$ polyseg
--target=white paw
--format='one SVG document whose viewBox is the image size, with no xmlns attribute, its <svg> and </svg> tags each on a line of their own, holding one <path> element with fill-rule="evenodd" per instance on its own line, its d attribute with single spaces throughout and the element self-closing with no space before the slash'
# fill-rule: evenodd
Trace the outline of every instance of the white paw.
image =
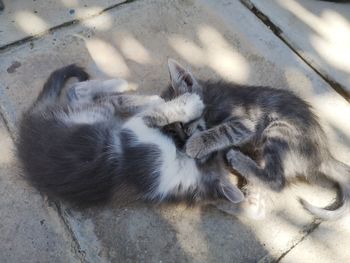
<svg viewBox="0 0 350 263">
<path fill-rule="evenodd" d="M 245 198 L 244 202 L 242 204 L 242 208 L 243 208 L 246 215 L 250 218 L 257 220 L 261 220 L 265 218 L 266 214 L 266 205 L 265 200 L 260 192 L 260 190 L 255 191 L 253 190 L 254 191 L 248 193 Z"/>
<path fill-rule="evenodd" d="M 151 95 L 153 96 L 149 96 L 150 103 L 153 105 L 158 105 L 164 103 L 165 103 L 164 98 L 163 100 L 160 96 L 156 95 Z"/>
<path fill-rule="evenodd" d="M 201 99 L 197 94 L 186 93 L 182 95 L 179 98 L 183 104 L 183 108 L 185 111 L 188 118 L 188 122 L 195 119 L 199 118 L 201 116 L 205 106 L 204 105 L 203 101 Z"/>
<path fill-rule="evenodd" d="M 102 82 L 102 91 L 108 93 L 122 93 L 130 90 L 129 87 L 128 83 L 126 80 L 122 79 L 110 79 Z"/>
</svg>

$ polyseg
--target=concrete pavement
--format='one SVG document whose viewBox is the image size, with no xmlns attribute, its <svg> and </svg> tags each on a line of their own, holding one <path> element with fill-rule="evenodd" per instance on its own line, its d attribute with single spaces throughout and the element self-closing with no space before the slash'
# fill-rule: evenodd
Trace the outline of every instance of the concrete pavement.
<svg viewBox="0 0 350 263">
<path fill-rule="evenodd" d="M 350 256 L 338 248 L 341 243 L 344 247 L 350 243 L 348 218 L 336 223 L 317 222 L 301 208 L 296 199 L 301 195 L 316 204 L 325 205 L 331 201 L 335 193 L 331 189 L 303 184 L 294 185 L 280 194 L 269 194 L 267 219 L 260 221 L 234 217 L 209 206 L 190 208 L 179 205 L 153 206 L 141 203 L 134 203 L 126 205 L 112 204 L 103 207 L 78 210 L 63 204 L 48 201 L 16 174 L 16 159 L 9 158 L 12 146 L 12 138 L 16 138 L 16 125 L 21 114 L 36 96 L 49 73 L 56 68 L 72 63 L 77 63 L 86 67 L 91 75 L 97 78 L 124 77 L 141 93 L 153 94 L 159 92 L 168 82 L 166 63 L 167 57 L 172 57 L 191 67 L 195 75 L 202 78 L 223 78 L 241 83 L 267 85 L 293 90 L 312 104 L 318 114 L 331 142 L 332 151 L 340 159 L 349 164 L 350 134 L 350 105 L 327 82 L 301 59 L 250 10 L 239 1 L 225 0 L 221 1 L 203 0 L 179 1 L 129 1 L 119 6 L 120 1 L 64 1 L 54 3 L 36 0 L 40 3 L 40 13 L 31 12 L 36 6 L 36 1 L 25 3 L 26 10 L 34 17 L 33 21 L 44 21 L 47 26 L 39 29 L 35 26 L 28 30 L 29 24 L 15 20 L 16 28 L 11 24 L 11 18 L 18 19 L 22 14 L 17 5 L 5 4 L 12 14 L 0 14 L 1 45 L 0 50 L 0 93 L 1 113 L 4 118 L 1 140 L 1 164 L 1 180 L 4 193 L 1 198 L 0 259 L 6 262 L 206 262 L 308 262 L 316 259 L 320 262 L 336 262 L 350 260 Z M 82 13 L 86 8 L 93 4 L 99 12 L 86 16 L 75 17 L 74 23 L 69 15 L 73 7 L 75 14 Z M 26 240 L 36 240 L 36 245 L 30 245 Z M 57 27 L 49 31 L 44 31 L 52 27 Z"/>
</svg>

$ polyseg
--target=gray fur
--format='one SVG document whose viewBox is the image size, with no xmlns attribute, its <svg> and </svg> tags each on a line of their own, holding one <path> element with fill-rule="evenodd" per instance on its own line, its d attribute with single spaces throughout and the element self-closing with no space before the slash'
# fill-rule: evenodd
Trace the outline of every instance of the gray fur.
<svg viewBox="0 0 350 263">
<path fill-rule="evenodd" d="M 201 95 L 206 106 L 203 118 L 208 129 L 192 136 L 186 142 L 186 153 L 193 158 L 202 158 L 216 151 L 227 151 L 227 159 L 232 168 L 253 184 L 262 183 L 277 191 L 281 191 L 285 186 L 286 182 L 294 179 L 298 176 L 303 176 L 307 179 L 324 175 L 340 185 L 342 193 L 342 203 L 337 210 L 327 210 L 315 207 L 303 200 L 304 207 L 317 217 L 324 219 L 337 219 L 349 210 L 350 190 L 350 167 L 334 159 L 328 149 L 327 138 L 310 106 L 304 101 L 289 91 L 266 87 L 244 86 L 223 82 L 199 81 L 194 79 L 193 74 L 173 60 L 169 60 L 169 68 L 171 79 L 181 80 L 176 82 L 172 81 L 172 86 L 163 94 L 164 98 L 169 99 L 184 92 L 194 92 Z"/>
<path fill-rule="evenodd" d="M 119 198 L 139 198 L 156 202 L 171 200 L 186 200 L 190 202 L 216 198 L 225 198 L 235 203 L 243 200 L 243 194 L 227 180 L 228 174 L 217 161 L 203 167 L 194 160 L 176 148 L 174 141 L 161 131 L 165 125 L 175 122 L 190 122 L 200 117 L 204 106 L 198 94 L 184 94 L 168 102 L 164 102 L 159 96 L 126 95 L 127 85 L 125 81 L 119 80 L 79 82 L 68 89 L 66 98 L 59 99 L 65 82 L 72 77 L 77 77 L 79 81 L 86 81 L 88 76 L 84 70 L 73 64 L 52 73 L 35 103 L 24 115 L 21 122 L 19 138 L 17 145 L 18 155 L 24 172 L 34 185 L 51 196 L 61 198 L 74 203 L 88 205 L 94 202 L 106 201 L 115 196 Z"/>
</svg>

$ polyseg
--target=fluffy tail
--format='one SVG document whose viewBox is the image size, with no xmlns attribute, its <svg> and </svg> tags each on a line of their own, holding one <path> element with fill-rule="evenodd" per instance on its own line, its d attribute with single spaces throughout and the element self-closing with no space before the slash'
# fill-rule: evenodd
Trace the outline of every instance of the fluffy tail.
<svg viewBox="0 0 350 263">
<path fill-rule="evenodd" d="M 47 100 L 45 101 L 50 101 L 54 100 L 59 97 L 59 96 L 64 85 L 69 78 L 75 77 L 80 81 L 84 81 L 88 79 L 89 79 L 89 75 L 84 71 L 84 69 L 74 64 L 72 64 L 65 67 L 59 69 L 55 71 L 50 75 L 38 97 L 37 102 Z"/>
<path fill-rule="evenodd" d="M 332 210 L 327 209 L 313 206 L 308 202 L 302 199 L 300 200 L 305 209 L 307 210 L 316 217 L 320 219 L 327 220 L 336 220 L 340 218 L 350 211 L 350 167 L 343 163 L 337 160 L 332 158 L 331 161 L 321 167 L 321 171 L 328 177 L 337 183 L 338 183 L 341 193 L 341 197 L 339 201 L 340 205 L 336 208 Z"/>
</svg>

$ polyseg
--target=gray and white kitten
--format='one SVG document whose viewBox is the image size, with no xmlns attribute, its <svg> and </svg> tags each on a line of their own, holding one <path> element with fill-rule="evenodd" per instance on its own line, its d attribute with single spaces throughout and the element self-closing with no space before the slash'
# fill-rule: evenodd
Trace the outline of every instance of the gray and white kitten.
<svg viewBox="0 0 350 263">
<path fill-rule="evenodd" d="M 156 96 L 128 95 L 122 92 L 127 91 L 127 82 L 120 80 L 96 81 L 79 82 L 68 89 L 67 96 L 60 100 L 61 92 L 68 78 L 75 77 L 80 81 L 88 80 L 88 75 L 84 70 L 74 65 L 70 65 L 53 72 L 47 81 L 33 106 L 25 113 L 21 122 L 17 146 L 18 154 L 23 170 L 32 183 L 47 194 L 78 204 L 90 204 L 94 202 L 105 201 L 116 195 L 123 199 L 125 195 L 132 195 L 136 198 L 157 202 L 172 200 L 186 200 L 190 202 L 215 198 L 225 198 L 234 203 L 239 202 L 244 198 L 240 190 L 229 182 L 227 172 L 219 162 L 213 161 L 203 166 L 177 149 L 173 140 L 161 131 L 162 127 L 174 122 L 187 123 L 201 116 L 204 106 L 198 94 L 185 93 L 167 102 Z"/>
<path fill-rule="evenodd" d="M 339 185 L 342 195 L 341 204 L 336 210 L 327 210 L 313 206 L 304 200 L 300 200 L 305 208 L 317 217 L 324 219 L 337 219 L 349 210 L 350 188 L 350 167 L 334 158 L 328 148 L 326 136 L 309 105 L 290 91 L 258 86 L 243 86 L 231 83 L 206 81 L 197 81 L 192 74 L 177 62 L 171 59 L 168 61 L 172 85 L 161 95 L 166 99 L 172 99 L 188 92 L 199 94 L 204 102 L 205 108 L 203 117 L 207 130 L 195 134 L 188 139 L 185 146 L 187 154 L 192 157 L 201 159 L 217 151 L 227 150 L 227 159 L 232 168 L 254 185 L 265 184 L 274 190 L 281 191 L 285 186 L 286 182 L 294 179 L 298 176 L 303 176 L 307 179 L 316 179 L 323 175 L 330 179 Z M 183 129 L 186 131 L 186 124 Z"/>
</svg>

